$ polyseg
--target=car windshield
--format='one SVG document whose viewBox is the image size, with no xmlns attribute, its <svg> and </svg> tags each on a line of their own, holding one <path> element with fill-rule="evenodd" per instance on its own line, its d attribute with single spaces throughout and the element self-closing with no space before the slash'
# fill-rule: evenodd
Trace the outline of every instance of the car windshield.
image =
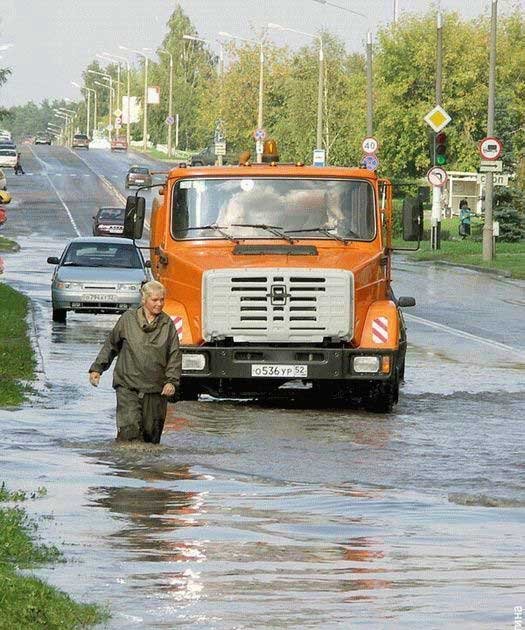
<svg viewBox="0 0 525 630">
<path fill-rule="evenodd" d="M 7 149 L 0 149 L 0 155 L 7 156 L 12 156 L 16 157 L 16 152 L 15 150 Z"/>
<path fill-rule="evenodd" d="M 125 208 L 101 208 L 98 213 L 98 219 L 124 220 Z"/>
<path fill-rule="evenodd" d="M 69 247 L 62 263 L 63 266 L 130 268 L 137 269 L 142 268 L 142 264 L 140 256 L 136 247 L 130 244 L 104 243 L 87 242 L 85 243 L 72 243 Z"/>
<path fill-rule="evenodd" d="M 79 134 L 74 136 L 74 139 L 78 139 L 87 140 L 88 138 L 88 136 L 87 135 Z"/>
<path fill-rule="evenodd" d="M 286 232 L 293 238 L 372 240 L 375 235 L 374 193 L 371 184 L 364 180 L 352 179 L 254 178 L 185 179 L 178 182 L 174 189 L 172 216 L 172 235 L 178 239 L 225 238 L 217 228 L 234 238 L 283 238 L 278 234 Z"/>
<path fill-rule="evenodd" d="M 130 173 L 141 174 L 149 174 L 149 172 L 148 168 L 144 167 L 135 167 L 130 169 Z"/>
</svg>

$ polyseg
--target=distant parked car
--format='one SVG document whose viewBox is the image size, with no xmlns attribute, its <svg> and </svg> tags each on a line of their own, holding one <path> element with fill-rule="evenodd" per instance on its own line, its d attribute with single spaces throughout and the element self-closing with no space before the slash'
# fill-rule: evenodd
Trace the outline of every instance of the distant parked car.
<svg viewBox="0 0 525 630">
<path fill-rule="evenodd" d="M 60 257 L 49 257 L 46 262 L 55 265 L 51 289 L 53 321 L 65 323 L 68 311 L 83 313 L 121 313 L 140 304 L 140 288 L 142 283 L 150 279 L 149 264 L 145 262 L 141 252 L 130 239 L 107 237 L 81 237 L 71 240 Z"/>
<path fill-rule="evenodd" d="M 51 140 L 49 136 L 43 135 L 42 134 L 36 136 L 34 142 L 35 145 L 43 145 L 41 144 L 51 145 Z"/>
<path fill-rule="evenodd" d="M 126 137 L 116 137 L 118 138 L 114 138 L 111 142 L 111 151 L 120 150 L 127 151 L 128 149 L 128 145 Z"/>
<path fill-rule="evenodd" d="M 73 135 L 72 148 L 82 148 L 89 149 L 90 141 L 89 137 L 85 134 L 77 134 Z"/>
<path fill-rule="evenodd" d="M 130 167 L 125 179 L 125 189 L 129 188 L 133 186 L 152 186 L 152 177 L 150 172 L 148 168 L 143 166 L 135 166 Z"/>
<path fill-rule="evenodd" d="M 8 149 L 0 149 L 0 167 L 9 167 L 14 168 L 17 163 L 17 153 L 15 149 L 6 148 Z"/>
<path fill-rule="evenodd" d="M 125 208 L 113 207 L 101 207 L 93 218 L 93 236 L 118 236 L 123 234 L 125 212 Z"/>
</svg>

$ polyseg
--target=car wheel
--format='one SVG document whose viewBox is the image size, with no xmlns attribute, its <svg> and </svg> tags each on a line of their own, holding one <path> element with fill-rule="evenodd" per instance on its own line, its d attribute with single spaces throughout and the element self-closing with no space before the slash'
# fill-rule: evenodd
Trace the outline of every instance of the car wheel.
<svg viewBox="0 0 525 630">
<path fill-rule="evenodd" d="M 203 162 L 201 161 L 196 161 L 192 162 L 191 166 L 204 166 Z"/>
<path fill-rule="evenodd" d="M 53 306 L 53 311 L 52 318 L 54 322 L 65 323 L 66 323 L 67 311 L 64 309 L 55 309 Z"/>
</svg>

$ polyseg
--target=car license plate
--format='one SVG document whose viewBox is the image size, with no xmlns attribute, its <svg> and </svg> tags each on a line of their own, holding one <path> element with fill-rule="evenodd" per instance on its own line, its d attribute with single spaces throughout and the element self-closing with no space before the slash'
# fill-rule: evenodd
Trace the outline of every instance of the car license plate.
<svg viewBox="0 0 525 630">
<path fill-rule="evenodd" d="M 83 302 L 113 302 L 117 301 L 115 294 L 89 294 L 84 296 L 83 297 Z"/>
<path fill-rule="evenodd" d="M 142 179 L 136 179 L 135 182 L 138 183 L 144 183 L 144 180 Z"/>
<path fill-rule="evenodd" d="M 308 376 L 308 365 L 267 364 L 252 364 L 251 369 L 252 377 L 299 378 L 304 378 Z"/>
</svg>

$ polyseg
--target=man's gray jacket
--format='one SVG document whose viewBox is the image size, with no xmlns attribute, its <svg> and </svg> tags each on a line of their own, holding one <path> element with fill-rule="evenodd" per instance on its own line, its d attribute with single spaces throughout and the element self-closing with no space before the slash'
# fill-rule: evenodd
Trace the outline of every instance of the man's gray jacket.
<svg viewBox="0 0 525 630">
<path fill-rule="evenodd" d="M 120 386 L 143 393 L 160 393 L 167 382 L 179 389 L 181 369 L 181 353 L 176 329 L 170 317 L 162 311 L 152 322 L 148 324 L 142 306 L 137 309 L 130 309 L 121 316 L 104 344 L 96 359 L 89 369 L 89 372 L 104 372 L 109 368 L 114 358 L 118 356 L 113 376 L 113 388 Z"/>
</svg>

